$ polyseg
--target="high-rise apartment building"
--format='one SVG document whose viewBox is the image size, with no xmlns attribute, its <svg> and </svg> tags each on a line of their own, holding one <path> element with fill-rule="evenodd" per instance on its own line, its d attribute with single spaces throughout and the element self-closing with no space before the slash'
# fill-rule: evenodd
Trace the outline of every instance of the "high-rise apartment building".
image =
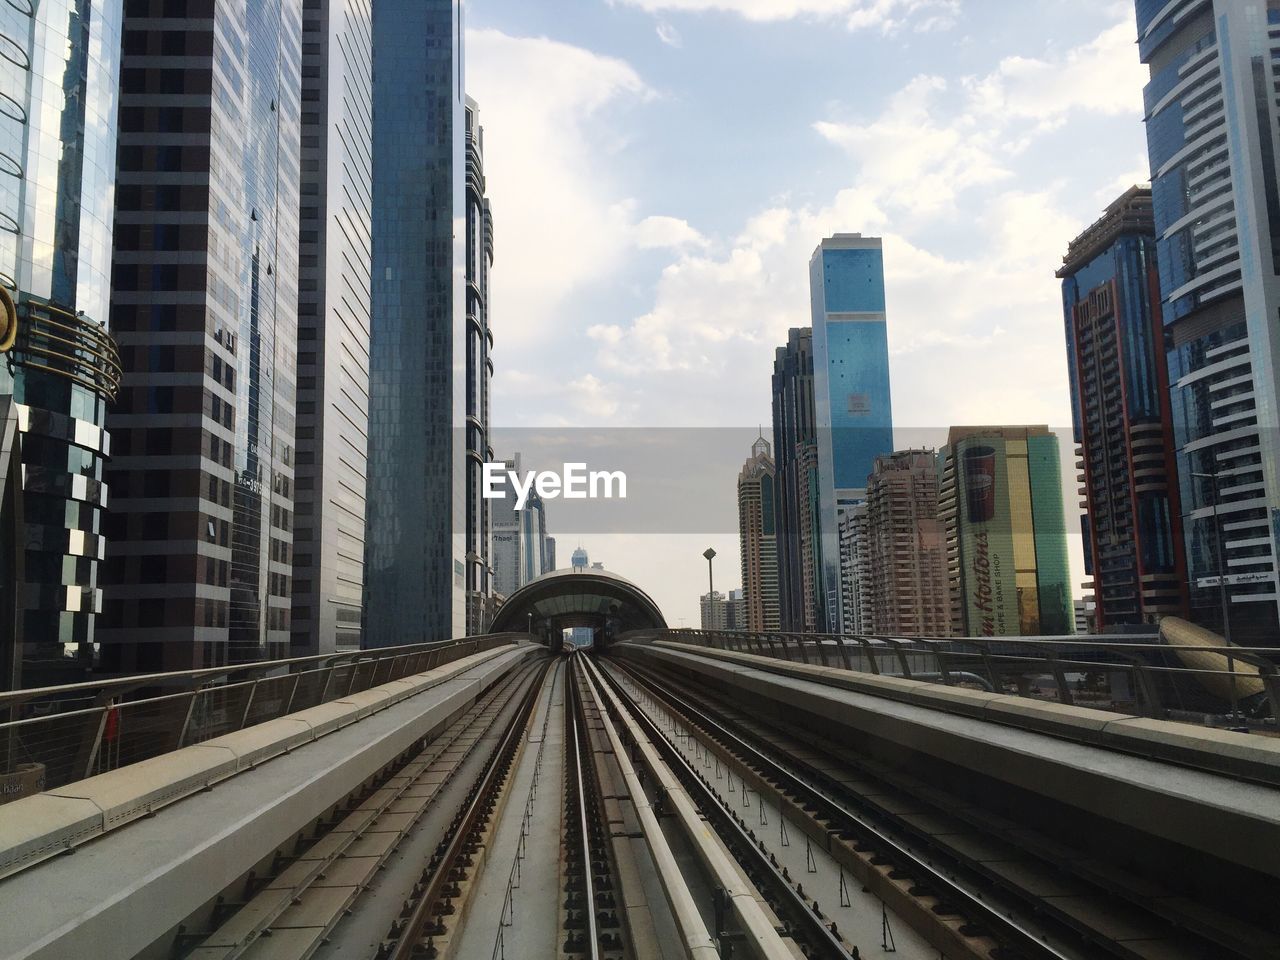
<svg viewBox="0 0 1280 960">
<path fill-rule="evenodd" d="M 1092 578 L 1098 629 L 1156 622 L 1163 615 L 1186 616 L 1186 571 L 1180 515 L 1150 189 L 1135 186 L 1111 204 L 1101 219 L 1070 243 L 1061 271 L 1074 432 L 1081 479 L 1086 573 Z"/>
<path fill-rule="evenodd" d="M 557 569 L 556 546 L 556 541 L 554 537 L 546 536 L 544 539 L 544 555 L 543 566 L 544 572 L 550 572 Z"/>
<path fill-rule="evenodd" d="M 768 442 L 762 436 L 753 444 L 750 456 L 739 475 L 737 485 L 741 564 L 745 610 L 745 629 L 756 631 L 779 630 L 778 601 L 778 578 L 774 483 L 775 472 Z"/>
<path fill-rule="evenodd" d="M 1280 602 L 1276 554 L 1280 528 L 1280 241 L 1280 113 L 1275 94 L 1280 67 L 1280 6 L 1268 0 L 1137 0 L 1138 53 L 1151 72 L 1144 96 L 1162 310 L 1192 617 L 1221 630 L 1217 577 L 1225 573 L 1231 634 L 1237 641 L 1272 644 L 1280 634 Z"/>
<path fill-rule="evenodd" d="M 725 601 L 725 629 L 739 631 L 756 629 L 749 624 L 747 601 L 743 588 L 737 588 L 729 591 Z"/>
<path fill-rule="evenodd" d="M 867 632 L 879 635 L 945 637 L 951 633 L 951 601 L 948 577 L 945 523 L 939 518 L 939 480 L 935 453 L 931 450 L 913 449 L 878 457 L 869 476 L 865 508 L 866 522 L 866 559 L 863 567 L 862 616 Z"/>
<path fill-rule="evenodd" d="M 112 237 L 122 10 L 121 0 L 83 3 L 72 0 L 47 0 L 41 3 L 12 2 L 0 8 L 0 47 L 4 48 L 0 84 L 0 164 L 5 174 L 0 192 L 0 338 L 0 407 L 3 411 L 5 494 L 3 582 L 0 586 L 0 689 L 81 681 L 98 660 L 101 561 L 104 556 L 103 515 L 108 503 L 104 467 L 112 445 L 105 429 L 108 403 L 115 398 L 121 372 L 116 346 L 107 331 Z"/>
<path fill-rule="evenodd" d="M 1044 426 L 951 427 L 946 446 L 939 451 L 939 515 L 945 523 L 948 575 L 951 586 L 952 634 L 958 636 L 1061 635 L 1072 633 L 1073 611 L 1062 500 L 1062 478 L 1057 438 Z"/>
<path fill-rule="evenodd" d="M 128 4 L 124 20 L 111 317 L 125 371 L 120 397 L 107 420 L 113 438 L 103 640 L 113 670 L 151 671 L 210 666 L 288 655 L 294 522 L 302 0 L 259 3 L 205 0 L 183 4 L 142 0 Z"/>
<path fill-rule="evenodd" d="M 702 630 L 715 630 L 722 631 L 728 629 L 728 619 L 729 613 L 728 598 L 719 591 L 712 591 L 700 596 L 700 624 Z"/>
<path fill-rule="evenodd" d="M 369 337 L 371 314 L 372 65 L 370 0 L 303 0 L 303 15 L 298 337 L 296 496 L 290 654 L 302 656 L 361 646 L 369 411 Z"/>
<path fill-rule="evenodd" d="M 869 591 L 872 583 L 868 552 L 867 505 L 865 501 L 842 511 L 838 522 L 842 592 L 844 600 L 840 631 L 846 634 L 868 634 L 872 627 Z"/>
<path fill-rule="evenodd" d="M 787 345 L 777 348 L 772 379 L 772 409 L 775 464 L 775 487 L 780 625 L 782 630 L 811 632 L 825 628 L 825 610 L 820 601 L 817 580 L 819 566 L 817 526 L 818 514 L 818 462 L 814 404 L 813 349 L 812 330 L 793 327 L 789 332 Z"/>
<path fill-rule="evenodd" d="M 467 352 L 465 126 L 461 5 L 460 0 L 377 0 L 371 13 L 376 64 L 373 85 L 373 311 L 370 360 L 370 446 L 366 543 L 364 646 L 377 647 L 445 639 L 465 633 L 468 567 L 466 525 L 467 390 L 474 377 L 467 369 Z"/>
<path fill-rule="evenodd" d="M 813 388 L 819 476 L 820 584 L 825 624 L 840 624 L 843 619 L 838 525 L 841 513 L 865 498 L 865 487 L 876 457 L 893 450 L 893 442 L 882 244 L 881 239 L 853 234 L 837 234 L 822 241 L 809 261 L 813 341 Z"/>
<path fill-rule="evenodd" d="M 481 634 L 487 626 L 486 613 L 492 588 L 490 501 L 483 496 L 482 481 L 483 465 L 495 457 L 490 444 L 490 389 L 493 367 L 491 356 L 493 341 L 489 320 L 489 283 L 494 254 L 493 220 L 489 202 L 485 195 L 484 141 L 477 102 L 467 97 L 465 109 L 466 158 L 466 360 L 466 516 L 465 521 L 467 634 Z M 545 568 L 545 556 L 540 558 L 540 565 Z"/>
</svg>

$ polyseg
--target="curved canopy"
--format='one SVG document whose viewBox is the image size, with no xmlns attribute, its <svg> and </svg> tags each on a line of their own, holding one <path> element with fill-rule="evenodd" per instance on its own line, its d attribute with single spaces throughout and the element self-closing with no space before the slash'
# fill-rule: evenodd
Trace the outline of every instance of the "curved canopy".
<svg viewBox="0 0 1280 960">
<path fill-rule="evenodd" d="M 516 591 L 502 604 L 490 628 L 492 632 L 522 631 L 528 628 L 531 614 L 536 630 L 547 631 L 576 626 L 591 626 L 611 635 L 634 629 L 665 629 L 666 623 L 659 608 L 645 592 L 621 576 L 599 568 L 582 570 L 569 569 L 553 571 L 531 581 Z"/>
</svg>

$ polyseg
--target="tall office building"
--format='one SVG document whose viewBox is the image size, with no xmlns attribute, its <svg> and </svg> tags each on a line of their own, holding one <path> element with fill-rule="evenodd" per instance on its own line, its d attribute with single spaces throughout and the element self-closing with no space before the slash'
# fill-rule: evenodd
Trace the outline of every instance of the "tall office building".
<svg viewBox="0 0 1280 960">
<path fill-rule="evenodd" d="M 846 634 L 868 634 L 872 628 L 869 590 L 872 584 L 868 552 L 867 505 L 863 501 L 843 511 L 838 522 L 842 594 L 844 601 L 840 631 Z"/>
<path fill-rule="evenodd" d="M 296 495 L 290 654 L 302 656 L 361 646 L 368 440 L 369 336 L 371 313 L 371 206 L 372 92 L 370 0 L 303 0 L 298 339 Z"/>
<path fill-rule="evenodd" d="M 473 378 L 466 370 L 467 330 L 465 196 L 465 126 L 461 6 L 460 0 L 376 0 L 371 17 L 376 64 L 373 85 L 373 315 L 370 341 L 370 443 L 366 542 L 364 647 L 378 647 L 463 636 L 466 627 L 467 389 Z"/>
<path fill-rule="evenodd" d="M 524 508 L 518 512 L 520 520 L 520 581 L 522 585 L 540 576 L 545 572 L 544 568 L 546 528 L 545 509 L 542 499 L 534 490 L 530 490 Z"/>
<path fill-rule="evenodd" d="M 728 618 L 729 614 L 728 597 L 717 590 L 700 596 L 700 625 L 702 630 L 715 630 L 722 631 L 728 629 Z"/>
<path fill-rule="evenodd" d="M 128 4 L 124 23 L 111 325 L 120 344 L 125 373 L 120 399 L 107 420 L 114 439 L 108 480 L 113 489 L 102 638 L 113 669 L 153 672 L 285 656 L 289 652 L 293 539 L 298 288 L 301 0 L 262 4 L 215 0 L 186 4 L 141 0 Z"/>
<path fill-rule="evenodd" d="M 1061 271 L 1074 433 L 1082 481 L 1085 564 L 1096 599 L 1097 628 L 1154 623 L 1163 615 L 1186 616 L 1186 570 L 1180 517 L 1150 189 L 1135 186 L 1111 204 L 1101 219 L 1070 243 Z"/>
<path fill-rule="evenodd" d="M 571 558 L 571 569 L 575 571 L 582 571 L 588 569 L 589 565 L 589 555 L 585 549 L 580 546 L 573 551 Z"/>
<path fill-rule="evenodd" d="M 737 480 L 738 508 L 743 594 L 745 606 L 745 629 L 756 631 L 779 630 L 778 601 L 778 579 L 774 484 L 775 472 L 768 442 L 762 436 L 752 445 L 751 456 L 746 462 Z"/>
<path fill-rule="evenodd" d="M 843 621 L 838 523 L 841 514 L 865 497 L 866 482 L 877 456 L 893 451 L 893 442 L 882 246 L 882 239 L 854 234 L 837 234 L 822 241 L 810 260 L 810 277 L 813 341 L 813 387 L 819 475 L 820 587 L 827 625 Z"/>
<path fill-rule="evenodd" d="M 1058 439 L 1044 426 L 1001 426 L 993 427 L 952 427 L 937 460 L 940 477 L 939 514 L 945 524 L 948 574 L 951 590 L 952 634 L 958 636 L 1063 635 L 1071 633 L 1074 619 L 1063 510 Z"/>
<path fill-rule="evenodd" d="M 863 618 L 868 632 L 880 635 L 947 637 L 951 630 L 951 604 L 948 578 L 945 523 L 939 518 L 939 488 L 936 458 L 933 450 L 913 449 L 878 457 L 869 476 L 866 503 L 866 550 L 864 602 Z"/>
<path fill-rule="evenodd" d="M 817 527 L 818 486 L 817 451 L 814 405 L 813 346 L 811 329 L 791 328 L 787 344 L 776 350 L 772 384 L 773 448 L 775 456 L 775 515 L 777 527 L 777 549 L 780 628 L 787 631 L 814 631 L 825 628 L 823 605 L 819 602 L 816 577 L 819 567 Z"/>
<path fill-rule="evenodd" d="M 484 498 L 482 487 L 483 465 L 495 456 L 490 445 L 490 387 L 493 369 L 491 356 L 493 341 L 489 320 L 489 283 L 494 254 L 493 219 L 485 191 L 483 129 L 480 124 L 478 105 L 468 96 L 465 108 L 466 158 L 466 409 L 466 518 L 465 525 L 467 634 L 473 635 L 485 632 L 489 596 L 492 592 L 490 500 Z M 545 555 L 539 562 L 545 567 Z"/>
<path fill-rule="evenodd" d="M 108 501 L 103 466 L 111 450 L 105 426 L 107 405 L 116 395 L 120 374 L 117 350 L 107 331 L 122 10 L 120 0 L 0 4 L 0 47 L 4 48 L 0 84 L 0 165 L 5 173 L 0 207 L 0 350 L 8 353 L 0 367 L 0 408 L 3 412 L 5 495 L 3 581 L 0 587 L 0 688 L 75 682 L 96 665 L 99 636 L 95 619 L 101 607 L 100 563 L 104 553 L 102 518 Z"/>
<path fill-rule="evenodd" d="M 1139 54 L 1151 73 L 1144 95 L 1162 309 L 1192 616 L 1201 623 L 1221 630 L 1217 576 L 1225 572 L 1231 634 L 1237 641 L 1274 644 L 1280 634 L 1280 609 L 1276 554 L 1280 526 L 1280 228 L 1279 110 L 1274 91 L 1280 79 L 1280 6 L 1265 0 L 1137 0 Z"/>
<path fill-rule="evenodd" d="M 515 498 L 510 490 L 505 490 L 506 496 L 490 499 L 492 591 L 506 599 L 522 585 L 520 577 L 520 538 L 521 522 L 519 514 L 515 507 Z M 520 456 L 517 452 L 512 458 L 503 461 L 505 478 L 508 471 L 520 472 Z M 508 484 L 504 479 L 504 487 Z"/>
<path fill-rule="evenodd" d="M 544 539 L 544 553 L 543 566 L 544 572 L 550 572 L 557 569 L 556 548 L 556 541 L 554 537 L 546 536 Z"/>
</svg>

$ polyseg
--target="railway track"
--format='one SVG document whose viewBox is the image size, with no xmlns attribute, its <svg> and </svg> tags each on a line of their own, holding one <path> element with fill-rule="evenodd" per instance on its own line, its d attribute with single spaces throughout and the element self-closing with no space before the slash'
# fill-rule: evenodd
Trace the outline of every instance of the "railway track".
<svg viewBox="0 0 1280 960">
<path fill-rule="evenodd" d="M 433 879 L 422 886 L 416 899 L 431 901 L 422 911 L 406 910 L 412 916 L 398 922 L 378 956 L 430 956 L 435 929 L 459 880 L 476 827 L 491 808 L 495 785 L 509 765 L 546 665 L 522 667 L 491 688 L 447 728 L 335 810 L 296 842 L 292 851 L 275 854 L 268 870 L 247 880 L 242 898 L 221 898 L 213 913 L 209 931 L 184 931 L 176 941 L 174 957 L 198 960 L 305 960 L 324 948 L 329 936 L 395 854 L 405 844 L 436 801 L 495 733 L 501 731 L 497 748 L 484 758 L 481 775 L 468 787 L 465 804 L 431 868 Z M 426 952 L 413 953 L 423 943 Z"/>
<path fill-rule="evenodd" d="M 669 671 L 657 674 L 628 665 L 617 671 L 732 763 L 761 790 L 771 790 L 867 883 L 894 881 L 932 909 L 916 913 L 916 922 L 926 926 L 951 913 L 962 920 L 952 926 L 972 944 L 994 941 L 987 955 L 996 960 L 1051 958 L 1055 960 L 1220 960 L 1280 956 L 1280 944 L 1269 934 L 1171 897 L 1164 897 L 1150 884 L 1125 886 L 1124 877 L 1095 862 L 1083 861 L 1040 839 L 1024 827 L 996 819 L 927 784 L 859 758 L 850 749 L 782 719 L 747 712 L 711 691 L 693 688 Z"/>
</svg>

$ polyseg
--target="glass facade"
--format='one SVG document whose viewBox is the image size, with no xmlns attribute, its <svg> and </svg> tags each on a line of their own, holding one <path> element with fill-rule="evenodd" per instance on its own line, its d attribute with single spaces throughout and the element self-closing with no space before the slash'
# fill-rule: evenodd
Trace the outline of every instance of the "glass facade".
<svg viewBox="0 0 1280 960">
<path fill-rule="evenodd" d="M 494 252 L 493 218 L 485 193 L 483 129 L 479 123 L 478 104 L 466 98 L 466 224 L 467 228 L 466 283 L 467 388 L 466 393 L 466 548 L 467 634 L 484 633 L 492 588 L 490 501 L 482 496 L 482 464 L 495 459 L 490 440 L 490 388 L 493 370 L 491 355 L 493 340 L 489 319 L 489 284 Z M 543 556 L 538 569 L 551 570 Z"/>
<path fill-rule="evenodd" d="M 1176 0 L 1164 4 L 1140 0 L 1137 5 L 1140 55 L 1150 69 L 1145 104 L 1170 401 L 1191 612 L 1195 620 L 1220 630 L 1219 576 L 1225 574 L 1232 639 L 1274 644 L 1280 633 L 1280 590 L 1277 582 L 1276 543 L 1280 533 L 1280 255 L 1280 193 L 1275 144 L 1280 131 L 1280 111 L 1272 93 L 1278 80 L 1280 5 L 1270 0 Z M 1145 513 L 1155 516 L 1160 505 L 1147 503 Z"/>
<path fill-rule="evenodd" d="M 781 629 L 791 631 L 816 631 L 824 612 L 816 594 L 814 575 L 818 565 L 816 532 L 817 466 L 814 395 L 813 336 L 810 329 L 791 328 L 787 344 L 776 349 L 772 386 L 773 449 L 775 453 L 775 513 L 777 529 L 779 616 Z"/>
<path fill-rule="evenodd" d="M 1135 186 L 1109 206 L 1103 217 L 1072 242 L 1060 271 L 1075 440 L 1082 480 L 1086 569 L 1094 585 L 1097 629 L 1156 622 L 1161 615 L 1187 615 L 1187 589 L 1162 319 L 1150 190 Z"/>
<path fill-rule="evenodd" d="M 1010 636 L 1061 635 L 1072 633 L 1074 619 L 1061 492 L 1061 470 L 1057 438 L 1044 427 L 998 427 L 994 428 L 951 428 L 947 444 L 938 454 L 940 477 L 939 513 L 946 527 L 948 574 L 952 587 L 952 630 L 957 636 Z"/>
<path fill-rule="evenodd" d="M 6 53 L 0 63 L 0 172 L 9 186 L 0 195 L 0 282 L 17 305 L 18 331 L 9 362 L 0 373 L 0 394 L 13 398 L 25 475 L 22 494 L 22 583 L 14 599 L 21 608 L 20 644 L 10 682 L 24 686 L 74 682 L 98 663 L 97 615 L 102 603 L 99 576 L 104 549 L 102 527 L 107 494 L 103 470 L 111 446 L 105 427 L 107 404 L 116 395 L 120 374 L 117 351 L 105 328 L 108 310 L 122 10 L 120 0 L 50 0 L 35 4 L 0 4 L 0 40 Z"/>
<path fill-rule="evenodd" d="M 296 498 L 291 625 L 291 655 L 301 656 L 357 647 L 361 645 L 368 440 L 369 336 L 371 318 L 372 86 L 371 8 L 369 0 L 303 0 L 303 23 L 298 335 Z"/>
<path fill-rule="evenodd" d="M 373 311 L 370 358 L 370 447 L 365 578 L 365 647 L 378 647 L 444 639 L 465 633 L 466 553 L 466 318 L 465 139 L 461 6 L 458 0 L 378 0 L 373 7 L 373 45 L 378 57 L 373 86 Z"/>
<path fill-rule="evenodd" d="M 865 489 L 877 457 L 893 451 L 893 441 L 882 245 L 881 240 L 856 234 L 838 234 L 822 241 L 810 262 L 816 439 L 818 448 L 820 529 L 820 580 L 825 624 L 843 623 L 838 520 L 840 512 L 865 499 Z"/>
<path fill-rule="evenodd" d="M 120 400 L 109 416 L 116 443 L 110 474 L 114 489 L 103 639 L 113 670 L 156 670 L 211 666 L 288 655 L 293 544 L 299 228 L 301 0 L 256 5 L 223 0 L 128 0 L 124 28 L 111 326 L 121 345 L 126 374 Z"/>
</svg>

